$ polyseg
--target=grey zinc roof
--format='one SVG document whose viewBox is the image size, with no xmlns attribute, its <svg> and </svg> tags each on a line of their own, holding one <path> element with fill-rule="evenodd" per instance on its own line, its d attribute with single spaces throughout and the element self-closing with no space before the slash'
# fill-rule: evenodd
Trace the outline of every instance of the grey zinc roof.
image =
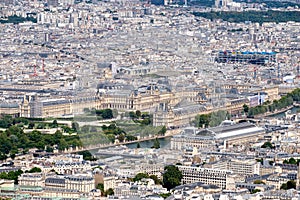
<svg viewBox="0 0 300 200">
<path fill-rule="evenodd" d="M 48 184 L 46 183 L 51 184 L 65 184 L 65 179 L 64 178 L 54 177 L 48 177 L 50 178 L 46 178 L 45 183 Z"/>
</svg>

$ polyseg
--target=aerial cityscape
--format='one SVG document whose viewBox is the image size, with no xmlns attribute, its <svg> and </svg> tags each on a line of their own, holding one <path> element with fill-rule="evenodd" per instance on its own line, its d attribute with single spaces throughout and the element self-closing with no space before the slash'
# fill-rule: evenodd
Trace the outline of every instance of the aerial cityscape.
<svg viewBox="0 0 300 200">
<path fill-rule="evenodd" d="M 300 0 L 0 0 L 0 200 L 105 200 L 112 199 L 137 200 L 141 199 L 152 200 L 293 200 L 300 199 L 300 8 Z"/>
</svg>

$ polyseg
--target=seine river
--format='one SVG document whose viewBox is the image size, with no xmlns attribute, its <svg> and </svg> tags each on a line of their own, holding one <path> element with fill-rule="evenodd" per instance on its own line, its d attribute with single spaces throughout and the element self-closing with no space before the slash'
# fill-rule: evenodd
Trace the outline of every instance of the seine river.
<svg viewBox="0 0 300 200">
<path fill-rule="evenodd" d="M 281 112 L 283 113 L 274 114 L 276 115 L 272 115 L 269 117 L 280 118 L 284 118 L 285 116 L 285 112 Z M 298 112 L 300 108 L 298 107 L 294 107 L 290 109 L 292 113 L 297 113 L 297 110 Z"/>
<path fill-rule="evenodd" d="M 166 148 L 170 147 L 170 141 L 171 137 L 166 137 L 168 138 L 160 138 L 159 140 L 161 147 L 161 148 L 166 147 Z M 154 140 L 150 140 L 141 142 L 140 143 L 141 148 L 151 148 L 152 145 Z M 285 116 L 285 112 L 281 113 L 279 113 L 272 116 L 270 117 L 279 118 L 284 118 Z M 138 143 L 133 143 L 125 145 L 129 148 L 136 148 L 137 144 Z M 294 108 L 290 109 L 292 112 L 293 113 L 297 113 L 297 110 L 298 112 L 300 108 L 298 107 L 292 107 Z"/>
<path fill-rule="evenodd" d="M 171 135 L 170 137 L 162 138 L 159 139 L 160 144 L 161 148 L 168 148 L 170 147 L 170 143 Z M 140 147 L 143 148 L 151 148 L 153 144 L 154 140 L 154 139 L 150 140 L 140 142 Z M 280 118 L 284 118 L 285 116 L 285 112 L 281 113 L 279 113 L 272 116 L 270 117 Z M 127 147 L 133 149 L 137 147 L 137 141 L 136 143 L 126 144 Z M 294 107 L 291 109 L 292 113 L 296 113 L 300 108 L 298 107 Z"/>
<path fill-rule="evenodd" d="M 160 143 L 160 147 L 163 148 L 165 147 L 168 148 L 170 144 L 170 141 L 171 137 L 165 137 L 167 138 L 162 138 L 158 139 Z M 149 140 L 140 142 L 140 147 L 143 148 L 151 148 L 153 144 L 154 140 L 153 138 L 153 140 Z M 137 143 L 133 143 L 129 144 L 126 144 L 127 147 L 132 149 L 137 147 Z"/>
</svg>

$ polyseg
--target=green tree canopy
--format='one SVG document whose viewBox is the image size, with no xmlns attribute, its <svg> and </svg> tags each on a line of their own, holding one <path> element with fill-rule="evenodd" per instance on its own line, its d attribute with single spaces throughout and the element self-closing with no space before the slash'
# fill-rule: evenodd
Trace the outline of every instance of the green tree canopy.
<svg viewBox="0 0 300 200">
<path fill-rule="evenodd" d="M 165 135 L 165 134 L 167 130 L 166 126 L 161 127 L 163 128 L 157 133 L 160 135 Z"/>
<path fill-rule="evenodd" d="M 149 175 L 145 173 L 138 173 L 133 179 L 134 182 L 139 181 L 144 178 L 149 178 Z"/>
<path fill-rule="evenodd" d="M 114 195 L 114 190 L 111 188 L 109 188 L 109 189 L 105 191 L 105 196 Z"/>
<path fill-rule="evenodd" d="M 104 195 L 104 184 L 103 183 L 99 183 L 98 185 L 97 183 L 96 189 L 99 189 L 100 190 L 102 195 Z"/>
<path fill-rule="evenodd" d="M 165 167 L 165 171 L 163 175 L 163 186 L 169 190 L 181 184 L 181 179 L 183 178 L 182 173 L 178 168 L 179 167 L 172 165 L 170 165 Z"/>
<path fill-rule="evenodd" d="M 150 175 L 149 178 L 152 178 L 150 179 L 154 180 L 155 184 L 160 185 L 162 184 L 162 181 L 155 175 Z"/>
<path fill-rule="evenodd" d="M 295 158 L 291 157 L 290 159 L 286 160 L 283 161 L 284 164 L 289 164 L 298 165 L 300 163 L 300 159 L 298 159 L 296 160 Z"/>
<path fill-rule="evenodd" d="M 41 169 L 37 167 L 34 167 L 28 171 L 25 172 L 30 173 L 35 173 L 42 172 L 42 170 Z"/>
<path fill-rule="evenodd" d="M 246 113 L 248 113 L 249 109 L 249 106 L 245 104 L 243 106 L 243 111 Z"/>
<path fill-rule="evenodd" d="M 195 119 L 195 123 L 197 127 L 201 127 L 205 126 L 203 127 L 208 127 L 209 124 L 211 119 L 211 114 L 200 114 L 202 115 L 197 115 Z"/>
<path fill-rule="evenodd" d="M 15 184 L 19 183 L 18 182 L 18 176 L 20 176 L 23 172 L 22 170 L 18 170 L 16 171 L 11 171 L 7 173 L 5 172 L 0 173 L 0 179 L 3 179 L 14 180 Z"/>
<path fill-rule="evenodd" d="M 57 128 L 58 127 L 58 123 L 57 120 L 54 120 L 52 123 L 51 127 L 53 128 Z"/>
<path fill-rule="evenodd" d="M 268 141 L 264 143 L 261 147 L 262 148 L 266 148 L 275 149 L 275 145 L 274 147 L 271 142 Z"/>
<path fill-rule="evenodd" d="M 102 110 L 96 110 L 96 112 L 95 112 L 97 116 L 99 116 L 103 119 L 112 119 L 113 117 L 113 111 L 110 109 L 104 109 Z"/>
<path fill-rule="evenodd" d="M 253 194 L 254 194 L 261 191 L 260 189 L 255 189 L 250 193 Z"/>
<path fill-rule="evenodd" d="M 87 150 L 85 151 L 78 152 L 79 155 L 83 155 L 83 159 L 86 160 L 94 161 L 98 159 L 94 157 L 90 152 L 90 151 Z"/>
<path fill-rule="evenodd" d="M 137 110 L 136 113 L 135 113 L 138 118 L 141 117 L 141 111 Z"/>
<path fill-rule="evenodd" d="M 264 184 L 266 183 L 261 180 L 256 180 L 252 183 L 257 184 Z"/>
<path fill-rule="evenodd" d="M 211 116 L 209 124 L 212 128 L 213 127 L 220 125 L 222 122 L 223 121 L 227 119 L 229 114 L 227 111 L 220 110 L 216 112 L 213 112 L 211 115 Z"/>
<path fill-rule="evenodd" d="M 292 180 L 288 181 L 287 183 L 283 183 L 280 188 L 280 189 L 285 190 L 291 189 L 293 189 L 291 188 L 296 189 L 296 182 Z"/>
<path fill-rule="evenodd" d="M 153 146 L 151 148 L 159 149 L 160 147 L 160 143 L 157 137 L 154 141 Z"/>
</svg>

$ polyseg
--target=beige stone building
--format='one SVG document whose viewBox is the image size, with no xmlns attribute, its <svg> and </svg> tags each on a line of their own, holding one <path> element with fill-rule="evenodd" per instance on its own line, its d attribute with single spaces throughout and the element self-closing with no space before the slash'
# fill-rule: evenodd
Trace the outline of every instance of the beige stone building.
<svg viewBox="0 0 300 200">
<path fill-rule="evenodd" d="M 19 178 L 19 188 L 18 193 L 23 194 L 34 196 L 41 196 L 67 198 L 78 198 L 83 196 L 81 195 L 88 195 L 95 187 L 95 182 L 93 177 L 86 175 L 76 175 L 60 176 L 52 174 L 45 175 L 47 174 L 37 173 L 31 174 L 25 173 L 27 174 L 22 174 Z"/>
<path fill-rule="evenodd" d="M 17 103 L 13 103 L 3 102 L 1 103 L 0 104 L 0 114 L 11 115 L 18 116 L 20 111 L 19 106 Z"/>
<path fill-rule="evenodd" d="M 104 191 L 108 190 L 110 188 L 114 189 L 116 185 L 116 177 L 110 174 L 99 172 L 101 171 L 97 171 L 94 176 L 95 180 L 95 187 L 100 183 L 102 183 L 104 187 Z"/>
<path fill-rule="evenodd" d="M 198 114 L 206 114 L 210 112 L 203 106 L 202 105 L 191 102 L 185 100 L 180 102 L 174 106 L 171 106 L 167 103 L 161 103 L 157 108 L 153 115 L 153 125 L 156 126 L 165 126 L 171 128 L 173 128 L 185 126 L 189 125 L 195 118 Z"/>
<path fill-rule="evenodd" d="M 215 169 L 204 168 L 193 166 L 178 166 L 179 170 L 181 171 L 183 176 L 182 183 L 183 184 L 193 183 L 198 182 L 202 182 L 202 183 L 215 185 L 223 189 L 235 189 L 235 185 L 234 176 L 233 176 L 231 171 Z"/>
<path fill-rule="evenodd" d="M 41 173 L 24 173 L 19 176 L 18 181 L 19 186 L 32 186 L 41 187 L 45 186 L 45 182 L 44 184 L 45 178 L 45 174 Z"/>
</svg>

